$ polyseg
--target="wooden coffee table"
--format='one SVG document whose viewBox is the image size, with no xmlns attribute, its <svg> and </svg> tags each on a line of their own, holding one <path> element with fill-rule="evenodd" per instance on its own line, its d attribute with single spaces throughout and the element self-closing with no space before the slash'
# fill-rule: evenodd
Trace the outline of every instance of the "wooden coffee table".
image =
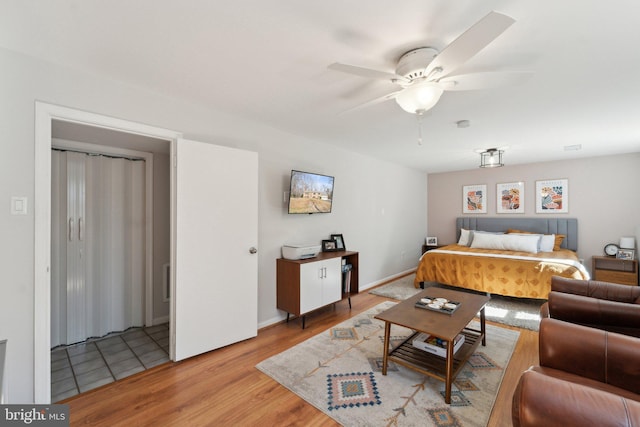
<svg viewBox="0 0 640 427">
<path fill-rule="evenodd" d="M 491 297 L 439 288 L 429 288 L 374 317 L 385 322 L 384 352 L 382 374 L 386 375 L 389 360 L 445 382 L 445 400 L 446 404 L 451 404 L 451 384 L 465 363 L 481 342 L 484 347 L 486 343 L 485 315 L 484 308 Z M 412 343 L 415 336 L 421 332 L 435 336 L 447 342 L 446 357 L 440 357 L 414 347 Z M 443 313 L 416 307 L 415 303 L 426 296 L 443 298 L 462 303 L 452 314 Z M 391 324 L 403 326 L 417 331 L 394 349 L 389 349 Z M 456 336 L 461 333 L 465 335 L 465 342 L 454 355 L 452 342 Z M 468 325 L 480 311 L 480 330 L 468 328 Z"/>
</svg>

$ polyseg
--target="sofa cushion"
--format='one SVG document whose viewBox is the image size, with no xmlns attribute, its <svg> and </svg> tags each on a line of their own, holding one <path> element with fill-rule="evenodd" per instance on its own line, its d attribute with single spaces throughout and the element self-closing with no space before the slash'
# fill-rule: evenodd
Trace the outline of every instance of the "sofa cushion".
<svg viewBox="0 0 640 427">
<path fill-rule="evenodd" d="M 624 390 L 605 385 L 604 388 L 596 382 L 586 381 L 576 376 L 565 376 L 564 372 L 547 369 L 531 368 L 523 373 L 514 393 L 512 401 L 512 422 L 514 427 L 528 427 L 619 426 L 636 426 L 640 415 L 640 404 L 637 397 Z"/>
</svg>

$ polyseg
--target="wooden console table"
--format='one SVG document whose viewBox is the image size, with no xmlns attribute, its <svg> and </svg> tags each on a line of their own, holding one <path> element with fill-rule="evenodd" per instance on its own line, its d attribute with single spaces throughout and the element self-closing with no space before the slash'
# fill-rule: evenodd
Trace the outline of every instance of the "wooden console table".
<svg viewBox="0 0 640 427">
<path fill-rule="evenodd" d="M 350 251 L 338 251 L 334 252 L 321 252 L 316 257 L 299 260 L 277 259 L 277 308 L 287 312 L 287 322 L 290 315 L 302 316 L 302 327 L 304 330 L 306 314 L 310 312 L 341 300 L 347 298 L 351 307 L 350 295 L 359 293 L 359 267 L 358 252 Z M 350 280 L 348 288 L 343 288 L 343 278 L 342 267 L 346 264 L 351 264 Z"/>
</svg>

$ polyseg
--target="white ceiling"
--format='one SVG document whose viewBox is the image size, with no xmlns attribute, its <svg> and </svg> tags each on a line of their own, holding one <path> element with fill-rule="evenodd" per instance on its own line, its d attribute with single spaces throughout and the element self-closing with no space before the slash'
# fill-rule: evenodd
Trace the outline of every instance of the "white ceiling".
<svg viewBox="0 0 640 427">
<path fill-rule="evenodd" d="M 472 169 L 480 162 L 475 149 L 508 146 L 504 162 L 513 164 L 640 151 L 640 3 L 631 0 L 601 1 L 567 0 L 450 0 L 356 1 L 244 0 L 232 1 L 180 0 L 0 0 L 0 47 L 95 73 L 255 120 L 308 139 L 331 144 L 429 172 Z M 340 112 L 397 89 L 393 84 L 326 70 L 330 63 L 341 62 L 393 72 L 398 58 L 413 47 L 430 46 L 440 50 L 493 9 L 514 18 L 516 23 L 457 71 L 461 73 L 481 71 L 532 71 L 534 75 L 525 85 L 473 92 L 447 92 L 422 121 L 423 145 L 417 145 L 418 127 L 416 117 L 401 110 L 394 100 L 345 114 Z M 465 119 L 472 123 L 469 128 L 457 128 L 455 122 Z M 565 151 L 564 146 L 581 144 L 580 151 Z"/>
</svg>

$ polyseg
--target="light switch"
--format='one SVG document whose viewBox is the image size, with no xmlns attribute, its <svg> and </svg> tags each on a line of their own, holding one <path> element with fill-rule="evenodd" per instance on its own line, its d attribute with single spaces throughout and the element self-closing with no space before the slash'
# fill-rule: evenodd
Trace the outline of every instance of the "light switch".
<svg viewBox="0 0 640 427">
<path fill-rule="evenodd" d="M 11 215 L 27 215 L 27 197 L 22 197 L 13 196 L 11 199 Z"/>
</svg>

